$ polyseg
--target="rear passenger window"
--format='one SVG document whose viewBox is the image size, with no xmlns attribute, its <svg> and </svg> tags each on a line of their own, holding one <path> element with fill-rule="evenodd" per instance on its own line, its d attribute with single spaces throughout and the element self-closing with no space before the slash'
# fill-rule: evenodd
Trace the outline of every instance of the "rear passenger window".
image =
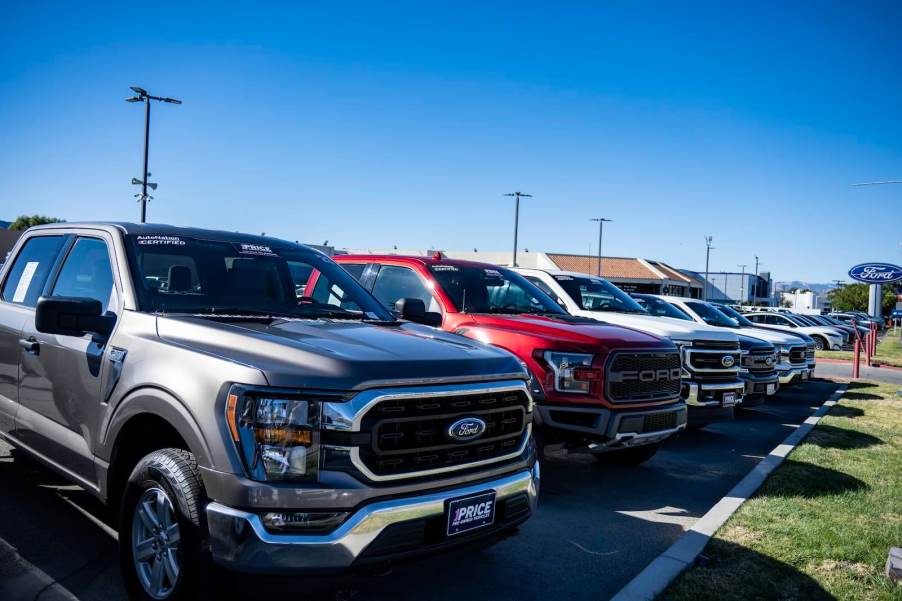
<svg viewBox="0 0 902 601">
<path fill-rule="evenodd" d="M 37 236 L 31 238 L 26 242 L 12 265 L 8 276 L 3 286 L 2 297 L 4 301 L 31 307 L 35 307 L 49 275 L 51 268 L 57 257 L 65 239 L 63 236 Z"/>
<path fill-rule="evenodd" d="M 111 296 L 113 292 L 113 281 L 112 270 L 106 243 L 101 240 L 93 238 L 79 238 L 66 258 L 53 289 L 52 296 L 88 298 L 100 301 L 102 306 L 102 312 L 106 312 L 111 300 Z"/>
</svg>

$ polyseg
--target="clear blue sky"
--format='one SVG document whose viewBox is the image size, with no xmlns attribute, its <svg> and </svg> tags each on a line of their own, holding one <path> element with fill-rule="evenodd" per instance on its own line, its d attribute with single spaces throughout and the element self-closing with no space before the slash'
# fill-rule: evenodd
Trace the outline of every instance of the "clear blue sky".
<svg viewBox="0 0 902 601">
<path fill-rule="evenodd" d="M 521 249 L 584 253 L 595 246 L 594 216 L 608 216 L 604 254 L 657 258 L 685 268 L 704 268 L 704 234 L 714 235 L 712 269 L 734 269 L 758 256 L 777 278 L 828 282 L 862 260 L 901 260 L 902 186 L 853 188 L 853 182 L 902 178 L 902 7 L 899 2 L 649 3 L 551 2 L 238 3 L 6 3 L 0 29 L 0 220 L 31 212 L 69 219 L 137 220 L 131 177 L 140 175 L 142 107 L 124 102 L 130 84 L 185 100 L 182 106 L 154 105 L 150 168 L 160 187 L 149 207 L 150 221 L 240 230 L 339 246 L 509 249 L 514 205 L 501 194 L 518 189 L 533 194 L 521 210 Z"/>
</svg>

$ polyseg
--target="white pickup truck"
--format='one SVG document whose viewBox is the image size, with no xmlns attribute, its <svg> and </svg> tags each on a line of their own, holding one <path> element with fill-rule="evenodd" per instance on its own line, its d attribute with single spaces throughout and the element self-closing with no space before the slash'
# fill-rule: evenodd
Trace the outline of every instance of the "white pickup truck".
<svg viewBox="0 0 902 601">
<path fill-rule="evenodd" d="M 795 334 L 757 327 L 739 314 L 728 314 L 726 309 L 699 299 L 647 294 L 638 294 L 633 296 L 649 310 L 650 304 L 659 301 L 676 310 L 696 323 L 731 329 L 739 334 L 767 341 L 774 345 L 777 353 L 777 362 L 775 369 L 781 387 L 797 382 L 809 380 L 814 368 L 809 369 L 806 359 L 807 350 L 805 341 Z"/>
<path fill-rule="evenodd" d="M 690 426 L 697 427 L 732 417 L 735 406 L 743 401 L 746 383 L 739 377 L 741 357 L 739 342 L 735 333 L 683 320 L 653 317 L 624 292 L 604 279 L 582 273 L 521 268 L 516 268 L 518 272 L 552 297 L 571 314 L 631 328 L 671 339 L 681 351 L 683 366 L 682 395 L 689 408 L 688 418 Z"/>
</svg>

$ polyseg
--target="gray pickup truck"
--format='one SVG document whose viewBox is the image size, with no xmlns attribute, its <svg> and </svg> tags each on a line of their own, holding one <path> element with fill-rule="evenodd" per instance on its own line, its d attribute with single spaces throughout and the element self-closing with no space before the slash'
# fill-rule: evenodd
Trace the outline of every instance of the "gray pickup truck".
<svg viewBox="0 0 902 601">
<path fill-rule="evenodd" d="M 338 572 L 474 543 L 486 544 L 512 533 L 535 510 L 540 471 L 531 437 L 532 402 L 520 362 L 507 352 L 427 327 L 399 321 L 328 257 L 310 248 L 269 238 L 167 226 L 99 223 L 39 226 L 22 235 L 0 273 L 0 437 L 106 501 L 117 521 L 124 579 L 132 599 L 197 598 L 196 579 L 208 560 L 237 571 L 260 573 Z M 318 271 L 314 290 L 307 290 L 308 276 Z"/>
</svg>

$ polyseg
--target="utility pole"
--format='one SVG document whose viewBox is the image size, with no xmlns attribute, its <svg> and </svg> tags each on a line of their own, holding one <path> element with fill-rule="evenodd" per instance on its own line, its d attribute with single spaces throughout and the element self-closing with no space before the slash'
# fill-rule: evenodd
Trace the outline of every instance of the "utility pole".
<svg viewBox="0 0 902 601">
<path fill-rule="evenodd" d="M 708 291 L 709 285 L 708 281 L 709 275 L 709 264 L 710 252 L 713 248 L 711 244 L 713 240 L 713 236 L 705 236 L 706 248 L 706 254 L 705 277 L 705 285 L 704 289 L 703 300 L 708 301 Z"/>
<path fill-rule="evenodd" d="M 518 192 L 503 194 L 506 196 L 515 197 L 515 215 L 513 249 L 513 267 L 517 267 L 517 247 L 518 231 L 519 211 L 520 197 L 532 197 L 532 195 L 516 191 Z"/>
<path fill-rule="evenodd" d="M 139 196 L 139 202 L 141 203 L 140 222 L 145 224 L 146 220 L 146 205 L 149 197 L 147 193 L 147 188 L 156 189 L 156 184 L 147 182 L 149 177 L 148 168 L 149 140 L 150 115 L 151 100 L 174 104 L 182 104 L 181 101 L 173 98 L 153 96 L 149 94 L 146 90 L 136 86 L 131 86 L 130 89 L 134 91 L 136 96 L 125 99 L 128 102 L 145 102 L 145 121 L 144 144 L 143 167 L 143 179 L 139 182 L 133 178 L 132 183 L 135 184 L 140 183 L 142 188 Z"/>
<path fill-rule="evenodd" d="M 743 304 L 745 303 L 745 299 L 744 295 L 745 291 L 745 279 L 744 279 L 746 264 L 737 265 L 741 268 L 740 295 L 740 303 Z"/>
<path fill-rule="evenodd" d="M 602 218 L 593 218 L 589 221 L 598 222 L 599 226 L 598 251 L 597 255 L 598 255 L 597 274 L 600 278 L 602 275 L 602 250 L 603 230 L 603 226 L 605 222 L 612 222 L 612 219 Z"/>
</svg>

